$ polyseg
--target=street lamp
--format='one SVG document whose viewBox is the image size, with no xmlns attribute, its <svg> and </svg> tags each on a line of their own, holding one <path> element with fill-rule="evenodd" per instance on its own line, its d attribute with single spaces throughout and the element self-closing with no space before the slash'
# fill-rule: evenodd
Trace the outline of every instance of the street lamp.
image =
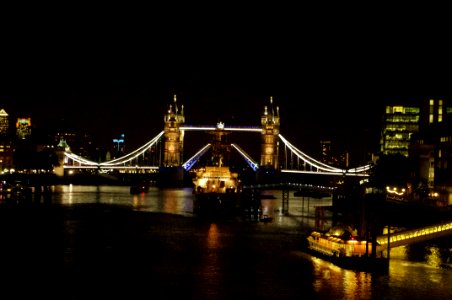
<svg viewBox="0 0 452 300">
<path fill-rule="evenodd" d="M 113 139 L 113 143 L 116 143 L 117 145 L 117 151 L 119 152 L 121 142 L 123 145 L 124 141 L 124 136 L 126 135 L 122 134 L 121 133 L 121 138 L 117 139 Z"/>
</svg>

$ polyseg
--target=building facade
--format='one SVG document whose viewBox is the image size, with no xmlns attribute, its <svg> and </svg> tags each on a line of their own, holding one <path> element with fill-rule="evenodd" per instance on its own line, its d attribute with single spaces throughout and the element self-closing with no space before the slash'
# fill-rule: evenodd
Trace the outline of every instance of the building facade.
<svg viewBox="0 0 452 300">
<path fill-rule="evenodd" d="M 412 106 L 386 106 L 385 112 L 383 118 L 382 130 L 380 144 L 380 152 L 385 155 L 400 154 L 408 158 L 410 141 L 413 134 L 419 132 L 420 122 L 420 108 Z"/>
<path fill-rule="evenodd" d="M 445 99 L 428 99 L 422 107 L 421 123 L 420 132 L 415 135 L 410 146 L 410 157 L 415 158 L 418 162 L 417 176 L 427 183 L 428 187 L 435 190 L 434 197 L 429 197 L 431 201 L 435 201 L 443 205 L 452 205 L 452 109 L 447 107 L 447 103 Z"/>
<path fill-rule="evenodd" d="M 0 137 L 5 137 L 8 135 L 9 131 L 9 116 L 7 112 L 3 109 L 0 109 Z"/>
<path fill-rule="evenodd" d="M 4 109 L 0 109 L 0 173 L 7 172 L 14 167 L 13 162 L 13 157 L 14 149 L 13 144 L 10 138 L 9 131 L 9 115 Z"/>
<path fill-rule="evenodd" d="M 31 122 L 31 118 L 18 118 L 16 122 L 16 135 L 17 139 L 26 139 L 30 137 L 31 135 L 32 126 Z"/>
</svg>

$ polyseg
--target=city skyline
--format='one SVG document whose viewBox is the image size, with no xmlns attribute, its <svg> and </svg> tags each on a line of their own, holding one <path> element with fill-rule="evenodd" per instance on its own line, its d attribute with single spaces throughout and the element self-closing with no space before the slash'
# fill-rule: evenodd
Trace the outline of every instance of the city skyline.
<svg viewBox="0 0 452 300">
<path fill-rule="evenodd" d="M 324 119 L 315 121 L 311 127 L 299 128 L 296 124 L 304 124 L 302 119 L 300 123 L 294 110 L 288 112 L 273 96 L 273 105 L 279 107 L 282 119 L 281 134 L 287 138 L 304 152 L 315 157 L 320 154 L 320 140 L 331 140 L 334 150 L 342 152 L 347 150 L 354 159 L 362 160 L 371 153 L 378 154 L 378 145 L 384 106 L 380 106 L 380 111 L 378 119 L 371 119 L 372 115 L 361 114 L 343 123 L 334 124 L 342 116 L 331 116 L 331 120 L 325 120 L 325 115 L 329 114 L 328 107 L 319 108 L 319 114 Z M 230 108 L 219 112 L 225 116 L 225 112 L 231 114 L 229 118 L 218 118 L 214 115 L 204 116 L 195 110 L 190 109 L 190 103 L 183 103 L 178 96 L 177 105 L 183 105 L 188 125 L 214 125 L 218 122 L 222 122 L 229 126 L 260 126 L 260 118 L 265 107 L 270 105 L 269 97 L 263 100 L 249 97 L 256 102 L 252 106 L 253 110 L 247 114 L 234 113 Z M 99 136 L 99 132 L 90 127 L 78 125 L 66 127 L 70 130 L 78 130 L 82 133 L 89 133 L 96 142 L 100 142 L 104 147 L 111 144 L 112 138 L 116 138 L 121 134 L 126 134 L 125 141 L 127 152 L 131 151 L 145 143 L 163 129 L 163 117 L 169 105 L 174 103 L 172 97 L 163 102 L 159 108 L 149 113 L 150 118 L 155 119 L 150 128 L 142 128 L 141 132 L 145 132 L 149 135 L 135 136 L 135 140 L 130 140 L 130 131 L 110 130 L 102 129 L 105 134 L 103 143 Z M 44 118 L 39 115 L 34 116 L 32 123 L 41 126 Z M 107 122 L 103 125 L 114 127 L 113 123 Z M 391 104 L 403 104 L 407 102 L 393 102 Z M 295 121 L 295 128 L 290 128 L 294 124 L 286 123 Z M 371 120 L 377 122 L 372 128 Z M 249 150 L 250 145 L 244 145 L 245 149 Z M 357 128 L 346 127 L 354 124 Z M 244 107 L 251 107 L 245 103 Z M 154 116 L 161 112 L 160 116 Z M 58 120 L 53 117 L 53 121 Z M 132 124 L 132 128 L 137 125 Z M 357 158 L 357 154 L 362 156 Z M 420 103 L 412 105 L 420 105 Z M 373 148 L 369 144 L 373 144 Z"/>
<path fill-rule="evenodd" d="M 271 96 L 274 100 L 274 105 L 280 107 L 281 121 L 281 133 L 307 152 L 313 155 L 320 150 L 318 141 L 331 139 L 341 146 L 348 145 L 354 149 L 364 140 L 367 145 L 372 144 L 373 150 L 377 146 L 381 125 L 381 119 L 386 104 L 398 104 L 419 105 L 431 97 L 438 98 L 438 96 L 425 93 L 411 95 L 397 92 L 372 96 L 363 95 L 360 101 L 353 96 L 347 97 L 336 89 L 340 96 L 336 98 L 332 92 L 322 95 L 297 94 L 298 86 L 281 80 L 272 81 L 268 78 L 261 82 L 262 77 L 259 72 L 250 73 L 249 85 L 245 77 L 230 77 L 224 74 L 210 77 L 211 73 L 204 69 L 199 69 L 172 77 L 157 78 L 151 83 L 135 82 L 105 81 L 97 86 L 87 82 L 77 88 L 64 81 L 55 91 L 49 86 L 41 86 L 36 89 L 2 89 L 1 105 L 9 114 L 19 117 L 32 117 L 32 123 L 37 126 L 45 126 L 64 119 L 68 126 L 90 134 L 97 140 L 106 143 L 120 134 L 126 134 L 126 141 L 133 147 L 143 144 L 163 129 L 163 115 L 173 101 L 173 95 L 177 96 L 177 103 L 184 106 L 187 124 L 200 125 L 214 125 L 218 122 L 224 122 L 228 126 L 260 126 L 260 117 Z"/>
<path fill-rule="evenodd" d="M 281 133 L 309 153 L 319 149 L 318 140 L 334 138 L 345 147 L 356 143 L 377 144 L 385 103 L 400 103 L 418 105 L 430 97 L 447 99 L 452 96 L 450 68 L 450 59 L 440 41 L 445 32 L 440 23 L 416 24 L 408 16 L 402 19 L 394 12 L 385 12 L 385 22 L 371 16 L 338 17 L 330 12 L 324 13 L 313 11 L 313 17 L 298 21 L 290 18 L 281 22 L 258 19 L 254 25 L 242 23 L 242 17 L 232 24 L 229 19 L 209 17 L 210 31 L 199 23 L 177 20 L 178 13 L 165 28 L 139 21 L 128 24 L 108 20 L 102 25 L 101 19 L 89 18 L 82 25 L 68 15 L 68 21 L 60 20 L 57 26 L 26 20 L 24 28 L 16 28 L 4 36 L 5 49 L 1 58 L 0 79 L 0 108 L 19 117 L 32 117 L 33 124 L 38 125 L 64 119 L 68 124 L 93 135 L 99 141 L 107 142 L 124 132 L 128 143 L 138 146 L 150 139 L 163 129 L 163 116 L 174 95 L 185 108 L 187 124 L 213 125 L 220 120 L 227 125 L 259 126 L 264 106 L 272 96 L 281 113 Z M 311 27 L 314 16 L 322 17 Z"/>
</svg>

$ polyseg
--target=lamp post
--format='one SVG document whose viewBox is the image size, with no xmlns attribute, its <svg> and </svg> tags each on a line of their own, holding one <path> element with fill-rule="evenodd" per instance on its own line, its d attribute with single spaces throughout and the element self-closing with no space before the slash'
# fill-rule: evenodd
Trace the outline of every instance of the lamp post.
<svg viewBox="0 0 452 300">
<path fill-rule="evenodd" d="M 117 152 L 119 153 L 120 148 L 120 144 L 124 144 L 124 136 L 126 135 L 122 134 L 121 135 L 119 139 L 113 139 L 113 143 L 116 143 L 117 147 Z"/>
</svg>

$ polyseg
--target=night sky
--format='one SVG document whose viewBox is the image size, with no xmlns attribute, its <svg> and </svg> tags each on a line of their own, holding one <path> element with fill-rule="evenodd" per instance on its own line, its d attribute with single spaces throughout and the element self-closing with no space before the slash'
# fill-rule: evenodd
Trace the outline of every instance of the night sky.
<svg viewBox="0 0 452 300">
<path fill-rule="evenodd" d="M 385 103 L 399 102 L 417 104 L 430 97 L 450 98 L 452 94 L 448 24 L 444 18 L 420 6 L 414 12 L 411 8 L 356 8 L 360 13 L 339 13 L 333 6 L 326 10 L 306 7 L 275 12 L 269 6 L 264 14 L 253 10 L 213 9 L 208 13 L 188 14 L 182 8 L 176 12 L 160 8 L 130 9 L 125 12 L 119 7 L 113 12 L 80 9 L 58 14 L 35 14 L 32 9 L 26 13 L 15 13 L 2 27 L 2 48 L 0 62 L 0 106 L 13 116 L 31 116 L 35 126 L 50 124 L 58 119 L 82 131 L 93 134 L 98 141 L 107 143 L 123 132 L 131 146 L 142 145 L 163 129 L 163 115 L 175 93 L 180 104 L 184 104 L 187 124 L 214 125 L 218 120 L 230 125 L 258 126 L 263 109 L 271 95 L 280 109 L 282 134 L 308 154 L 318 150 L 318 140 L 331 139 L 344 148 L 359 149 L 363 141 L 371 148 L 378 144 L 379 123 Z"/>
</svg>

